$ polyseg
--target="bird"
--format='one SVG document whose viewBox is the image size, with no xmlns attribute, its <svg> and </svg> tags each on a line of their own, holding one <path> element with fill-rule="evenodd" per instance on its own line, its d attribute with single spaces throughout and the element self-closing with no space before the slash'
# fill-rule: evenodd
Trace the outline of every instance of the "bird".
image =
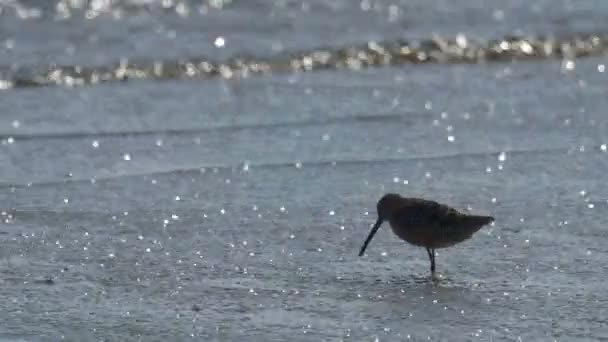
<svg viewBox="0 0 608 342">
<path fill-rule="evenodd" d="M 495 220 L 493 216 L 472 215 L 463 213 L 449 206 L 435 201 L 418 198 L 407 198 L 395 193 L 387 193 L 381 197 L 377 204 L 377 220 L 360 250 L 359 257 L 363 256 L 365 250 L 383 222 L 388 221 L 394 233 L 401 239 L 413 245 L 426 248 L 430 263 L 431 274 L 435 276 L 435 249 L 446 248 L 471 238 L 474 233 Z"/>
</svg>

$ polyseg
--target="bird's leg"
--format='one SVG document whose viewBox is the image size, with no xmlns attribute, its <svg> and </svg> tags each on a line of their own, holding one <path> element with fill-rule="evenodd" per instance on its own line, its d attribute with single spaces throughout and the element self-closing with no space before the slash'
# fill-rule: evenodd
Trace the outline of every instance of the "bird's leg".
<svg viewBox="0 0 608 342">
<path fill-rule="evenodd" d="M 428 255 L 431 263 L 431 273 L 434 274 L 435 270 L 435 253 L 434 249 L 426 248 L 427 252 Z"/>
</svg>

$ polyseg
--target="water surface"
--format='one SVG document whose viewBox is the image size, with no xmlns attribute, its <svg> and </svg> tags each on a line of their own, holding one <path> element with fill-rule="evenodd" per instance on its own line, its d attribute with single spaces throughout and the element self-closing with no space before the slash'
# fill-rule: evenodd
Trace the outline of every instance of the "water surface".
<svg viewBox="0 0 608 342">
<path fill-rule="evenodd" d="M 560 60 L 462 65 L 421 65 L 259 76 L 236 80 L 148 80 L 76 88 L 50 87 L 0 91 L 0 195 L 4 220 L 0 227 L 0 337 L 29 340 L 220 340 L 301 341 L 488 340 L 583 341 L 608 339 L 605 287 L 608 256 L 605 236 L 608 177 L 605 56 L 575 60 L 567 69 Z M 286 52 L 378 37 L 428 37 L 433 33 L 463 32 L 487 39 L 518 30 L 534 33 L 604 31 L 606 6 L 601 1 L 467 2 L 397 2 L 399 16 L 391 20 L 388 1 L 369 2 L 378 8 L 366 11 L 345 1 L 234 1 L 220 9 L 207 5 L 207 14 L 181 15 L 155 1 L 120 2 L 92 19 L 84 19 L 86 10 L 75 11 L 70 19 L 55 19 L 57 7 L 41 1 L 3 2 L 0 23 L 14 47 L 0 49 L 2 65 L 41 66 L 51 63 L 105 64 L 124 57 L 188 57 L 190 53 L 221 57 L 236 52 L 263 56 L 279 43 Z M 405 244 L 383 226 L 362 259 L 356 255 L 375 218 L 375 202 L 388 191 L 438 200 L 460 209 L 496 216 L 496 221 L 459 246 L 438 252 L 439 285 L 430 281 L 425 251 Z M 23 20 L 10 11 L 16 5 L 40 9 L 40 17 Z M 227 40 L 223 50 L 212 44 L 219 34 Z M 195 2 L 180 2 L 199 10 Z"/>
</svg>

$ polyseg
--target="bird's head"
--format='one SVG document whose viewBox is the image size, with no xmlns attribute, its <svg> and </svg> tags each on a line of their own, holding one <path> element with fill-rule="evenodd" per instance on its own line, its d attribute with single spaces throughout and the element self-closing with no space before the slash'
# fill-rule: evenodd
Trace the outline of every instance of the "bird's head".
<svg viewBox="0 0 608 342">
<path fill-rule="evenodd" d="M 377 203 L 377 211 L 378 219 L 382 221 L 388 220 L 392 215 L 395 210 L 399 207 L 402 202 L 403 198 L 398 194 L 392 193 L 388 193 L 381 197 L 381 198 Z"/>
<path fill-rule="evenodd" d="M 377 204 L 377 220 L 364 243 L 359 252 L 359 256 L 362 256 L 369 243 L 378 230 L 382 223 L 386 220 L 390 219 L 394 212 L 399 206 L 403 199 L 399 194 L 390 193 L 383 195 Z"/>
</svg>

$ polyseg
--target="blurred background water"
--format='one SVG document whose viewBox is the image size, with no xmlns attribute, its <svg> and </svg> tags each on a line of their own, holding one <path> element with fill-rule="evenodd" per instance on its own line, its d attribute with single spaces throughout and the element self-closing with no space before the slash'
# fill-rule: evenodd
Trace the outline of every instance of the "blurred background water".
<svg viewBox="0 0 608 342">
<path fill-rule="evenodd" d="M 8 87 L 0 92 L 0 195 L 3 221 L 0 225 L 0 338 L 33 341 L 137 340 L 368 341 L 429 340 L 595 341 L 608 339 L 606 211 L 608 204 L 608 136 L 606 56 L 601 54 L 573 60 L 545 59 L 491 63 L 405 65 L 353 70 L 331 69 L 307 73 L 272 73 L 241 78 L 142 80 L 77 87 Z M 237 55 L 271 58 L 309 49 L 340 47 L 376 40 L 421 39 L 460 33 L 481 41 L 517 34 L 549 34 L 608 33 L 608 2 L 598 0 L 472 1 L 296 0 L 168 1 L 164 0 L 84 1 L 0 0 L 0 67 L 32 74 L 51 65 L 103 67 L 126 58 L 185 60 L 201 55 L 218 61 Z M 436 286 L 429 280 L 427 256 L 422 249 L 406 245 L 384 226 L 361 259 L 356 254 L 375 218 L 375 203 L 386 191 L 438 200 L 462 209 L 495 216 L 497 220 L 465 243 L 438 253 L 437 260 L 441 281 Z"/>
</svg>

